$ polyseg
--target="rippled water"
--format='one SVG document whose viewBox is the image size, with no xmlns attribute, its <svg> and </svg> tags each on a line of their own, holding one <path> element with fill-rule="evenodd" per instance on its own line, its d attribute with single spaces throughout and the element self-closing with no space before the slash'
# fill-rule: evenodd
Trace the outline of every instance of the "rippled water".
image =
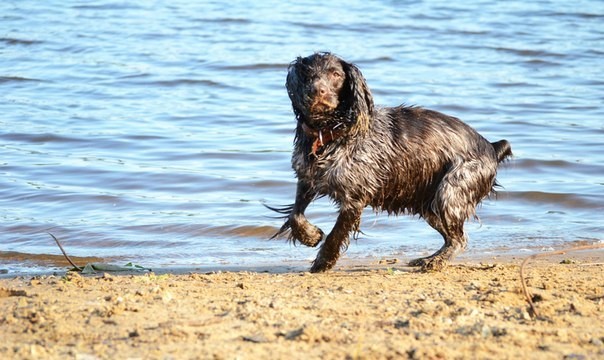
<svg viewBox="0 0 604 360">
<path fill-rule="evenodd" d="M 359 65 L 379 105 L 417 104 L 460 117 L 493 141 L 506 137 L 512 144 L 516 158 L 500 171 L 499 181 L 504 187 L 497 200 L 486 200 L 479 212 L 481 223 L 468 223 L 470 254 L 563 246 L 576 241 L 598 242 L 604 239 L 602 216 L 604 208 L 604 1 L 463 1 L 358 1 L 306 2 L 295 5 L 279 2 L 209 2 L 176 0 L 165 3 L 101 1 L 5 1 L 0 4 L 0 269 L 13 273 L 32 270 L 32 266 L 56 266 L 61 254 L 47 232 L 59 237 L 70 255 L 164 267 L 279 264 L 313 258 L 316 250 L 291 246 L 281 240 L 267 240 L 281 226 L 261 204 L 287 204 L 292 202 L 296 183 L 289 164 L 294 122 L 284 85 L 287 65 L 297 56 L 329 50 Z M 384 256 L 411 256 L 436 250 L 441 244 L 440 236 L 421 221 L 410 217 L 391 218 L 368 211 L 361 226 L 366 234 L 348 248 L 347 257 Z M 327 231 L 333 223 L 336 210 L 323 199 L 310 207 L 309 217 Z"/>
</svg>

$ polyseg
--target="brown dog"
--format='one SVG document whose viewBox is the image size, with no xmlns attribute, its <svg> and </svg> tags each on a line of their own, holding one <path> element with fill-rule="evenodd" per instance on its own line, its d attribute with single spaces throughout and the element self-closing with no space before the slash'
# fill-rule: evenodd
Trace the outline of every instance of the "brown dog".
<svg viewBox="0 0 604 360">
<path fill-rule="evenodd" d="M 292 164 L 298 179 L 295 204 L 282 208 L 269 208 L 285 215 L 286 221 L 275 237 L 289 231 L 290 240 L 314 247 L 324 240 L 310 272 L 320 272 L 332 269 L 340 255 L 340 251 L 348 246 L 350 234 L 358 234 L 361 214 L 366 205 L 393 214 L 405 213 L 419 215 L 444 237 L 444 246 L 430 257 L 413 260 L 409 265 L 420 266 L 425 271 L 442 269 L 455 254 L 465 248 L 467 240 L 463 225 L 469 217 L 475 216 L 475 207 L 494 190 L 498 164 L 512 155 L 510 144 L 506 140 L 490 143 L 469 126 L 456 118 L 423 108 L 406 106 L 374 108 L 372 96 L 360 71 L 354 66 L 329 53 L 317 53 L 304 58 L 299 58 L 289 66 L 286 85 L 297 121 Z M 305 218 L 304 211 L 313 200 L 328 195 L 339 208 L 339 215 L 332 231 L 325 237 L 324 233 Z"/>
</svg>

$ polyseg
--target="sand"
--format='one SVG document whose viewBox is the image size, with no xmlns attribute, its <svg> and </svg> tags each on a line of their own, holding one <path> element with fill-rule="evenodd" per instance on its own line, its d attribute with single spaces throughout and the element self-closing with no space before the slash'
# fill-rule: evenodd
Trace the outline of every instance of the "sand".
<svg viewBox="0 0 604 360">
<path fill-rule="evenodd" d="M 0 279 L 0 359 L 350 359 L 604 359 L 604 254 L 601 250 L 574 257 L 569 255 L 534 260 L 527 269 L 527 280 L 540 317 L 534 318 L 522 293 L 519 278 L 519 265 L 524 258 L 497 259 L 487 264 L 482 261 L 458 261 L 440 273 L 418 273 L 395 259 L 343 265 L 326 274 L 311 274 L 303 271 L 182 273 L 104 274 L 85 276 L 76 273 Z"/>
</svg>

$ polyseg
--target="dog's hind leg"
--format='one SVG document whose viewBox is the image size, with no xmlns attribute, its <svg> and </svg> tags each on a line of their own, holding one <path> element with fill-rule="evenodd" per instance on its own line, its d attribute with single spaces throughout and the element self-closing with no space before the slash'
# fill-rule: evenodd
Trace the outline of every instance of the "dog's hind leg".
<svg viewBox="0 0 604 360">
<path fill-rule="evenodd" d="M 463 220 L 454 225 L 445 226 L 437 215 L 429 215 L 424 217 L 428 223 L 442 235 L 445 243 L 440 249 L 433 254 L 427 257 L 417 259 L 410 261 L 409 265 L 421 267 L 422 271 L 441 271 L 453 257 L 459 252 L 465 249 L 467 242 L 467 238 L 463 229 Z"/>
<path fill-rule="evenodd" d="M 467 238 L 464 232 L 464 223 L 470 216 L 474 215 L 476 206 L 491 190 L 495 175 L 496 164 L 478 160 L 464 161 L 459 159 L 450 166 L 448 172 L 440 182 L 429 210 L 422 215 L 430 225 L 444 237 L 444 246 L 431 256 L 410 261 L 410 266 L 421 266 L 423 271 L 438 271 L 445 267 L 455 254 L 465 249 L 467 242 Z"/>
<path fill-rule="evenodd" d="M 349 238 L 352 232 L 358 231 L 362 212 L 362 208 L 360 209 L 341 209 L 335 225 L 331 232 L 326 238 L 318 253 L 316 258 L 313 262 L 310 272 L 314 273 L 327 271 L 335 265 L 340 255 L 341 251 L 347 247 L 349 243 Z"/>
</svg>

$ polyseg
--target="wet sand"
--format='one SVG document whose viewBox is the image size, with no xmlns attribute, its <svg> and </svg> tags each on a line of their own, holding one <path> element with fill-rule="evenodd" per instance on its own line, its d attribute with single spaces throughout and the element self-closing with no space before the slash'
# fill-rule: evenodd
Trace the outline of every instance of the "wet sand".
<svg viewBox="0 0 604 360">
<path fill-rule="evenodd" d="M 264 272 L 242 272 L 188 273 L 101 274 L 84 277 L 78 273 L 0 279 L 0 359 L 90 359 L 167 358 L 236 359 L 466 359 L 471 358 L 504 359 L 587 359 L 604 358 L 604 251 L 597 251 L 536 259 L 527 266 L 527 281 L 540 317 L 533 318 L 521 289 L 518 269 L 523 258 L 458 260 L 441 273 L 419 273 L 395 259 L 369 260 L 365 263 L 345 263 L 325 275 L 293 270 Z"/>
</svg>

